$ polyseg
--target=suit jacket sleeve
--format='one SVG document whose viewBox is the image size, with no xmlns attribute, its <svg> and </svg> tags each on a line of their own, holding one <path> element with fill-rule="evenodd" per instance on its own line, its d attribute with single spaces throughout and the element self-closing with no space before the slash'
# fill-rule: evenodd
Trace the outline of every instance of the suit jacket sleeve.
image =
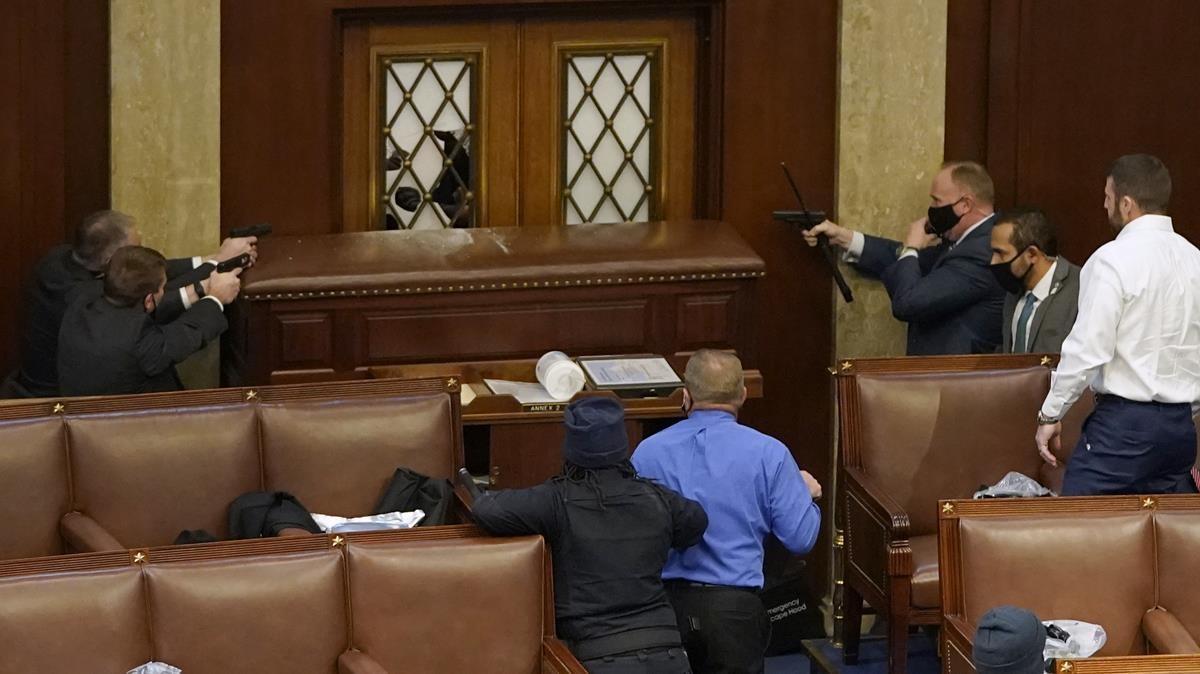
<svg viewBox="0 0 1200 674">
<path fill-rule="evenodd" d="M 859 270 L 879 278 L 885 270 L 897 261 L 897 252 L 901 244 L 896 241 L 876 236 L 864 235 L 864 243 L 862 255 L 854 264 Z"/>
<path fill-rule="evenodd" d="M 485 494 L 476 500 L 472 507 L 472 517 L 478 525 L 490 533 L 497 535 L 527 535 L 538 534 L 546 536 L 556 529 L 556 514 L 559 498 L 550 484 L 543 484 L 531 488 L 499 491 Z"/>
<path fill-rule="evenodd" d="M 190 356 L 226 330 L 227 322 L 220 308 L 215 302 L 204 301 L 196 304 L 171 323 L 162 325 L 152 320 L 147 320 L 135 348 L 136 357 L 144 374 L 151 377 L 161 373 Z"/>
<path fill-rule="evenodd" d="M 193 260 L 190 258 L 177 258 L 166 260 L 166 273 L 169 281 L 193 270 Z"/>
<path fill-rule="evenodd" d="M 881 276 L 892 302 L 893 315 L 899 320 L 906 322 L 923 322 L 936 319 L 942 316 L 983 300 L 992 292 L 995 281 L 987 268 L 980 265 L 968 255 L 950 257 L 939 267 L 923 276 L 918 259 L 910 257 L 900 260 L 885 271 Z"/>
</svg>

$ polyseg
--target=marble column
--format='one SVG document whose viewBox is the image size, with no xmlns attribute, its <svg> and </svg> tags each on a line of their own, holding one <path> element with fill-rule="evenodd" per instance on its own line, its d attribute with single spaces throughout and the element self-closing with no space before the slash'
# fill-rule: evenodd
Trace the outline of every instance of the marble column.
<svg viewBox="0 0 1200 674">
<path fill-rule="evenodd" d="M 136 217 L 145 243 L 171 257 L 198 255 L 216 251 L 220 236 L 220 0 L 111 0 L 111 170 L 113 207 Z M 214 344 L 180 368 L 189 387 L 216 386 L 218 354 Z"/>
<path fill-rule="evenodd" d="M 943 158 L 947 11 L 948 0 L 841 0 L 837 215 L 842 225 L 870 234 L 902 238 L 908 223 L 922 216 L 927 208 L 929 184 Z M 889 299 L 883 285 L 848 268 L 847 273 L 856 298 L 849 306 L 837 298 L 835 350 L 838 358 L 904 355 L 906 327 L 891 316 Z"/>
</svg>

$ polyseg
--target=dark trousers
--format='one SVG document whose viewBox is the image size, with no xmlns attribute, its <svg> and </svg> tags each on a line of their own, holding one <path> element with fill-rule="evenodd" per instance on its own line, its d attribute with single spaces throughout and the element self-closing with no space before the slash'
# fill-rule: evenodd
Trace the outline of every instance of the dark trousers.
<svg viewBox="0 0 1200 674">
<path fill-rule="evenodd" d="M 590 674 L 691 674 L 687 656 L 682 647 L 642 649 L 634 652 L 592 659 L 581 662 Z"/>
<path fill-rule="evenodd" d="M 679 582 L 668 582 L 666 586 L 669 599 L 675 610 L 679 627 L 694 674 L 762 674 L 765 666 L 764 659 L 771 633 L 770 622 L 758 593 L 754 590 L 714 586 L 697 586 Z"/>
<path fill-rule="evenodd" d="M 1085 421 L 1080 439 L 1067 465 L 1062 492 L 1064 496 L 1122 494 L 1196 493 L 1190 471 L 1195 463 L 1197 438 L 1190 404 L 1138 402 L 1110 395 L 1098 395 L 1095 409 Z"/>
</svg>

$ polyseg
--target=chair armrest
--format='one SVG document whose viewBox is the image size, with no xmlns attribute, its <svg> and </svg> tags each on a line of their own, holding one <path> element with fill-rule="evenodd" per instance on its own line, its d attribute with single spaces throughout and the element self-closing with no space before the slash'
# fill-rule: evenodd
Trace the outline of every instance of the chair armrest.
<svg viewBox="0 0 1200 674">
<path fill-rule="evenodd" d="M 1177 618 L 1167 610 L 1160 607 L 1156 607 L 1146 612 L 1143 617 L 1142 624 L 1143 632 L 1158 653 L 1163 654 L 1200 654 L 1200 647 L 1192 636 Z"/>
<path fill-rule="evenodd" d="M 78 512 L 71 512 L 64 515 L 60 521 L 60 532 L 70 549 L 80 552 L 101 552 L 126 550 L 125 546 L 94 520 L 88 516 Z"/>
<path fill-rule="evenodd" d="M 556 673 L 561 674 L 587 674 L 587 670 L 570 651 L 563 642 L 554 637 L 543 637 L 542 657 L 543 665 L 542 674 Z"/>
<path fill-rule="evenodd" d="M 339 674 L 389 674 L 386 670 L 372 658 L 368 655 L 360 651 L 346 651 L 341 654 L 338 659 L 338 668 Z"/>
<path fill-rule="evenodd" d="M 900 505 L 866 474 L 859 469 L 851 466 L 844 466 L 845 486 L 848 492 L 856 492 L 862 502 L 867 505 L 871 512 L 887 526 L 889 541 L 895 539 L 907 539 L 910 534 L 910 517 Z"/>
</svg>

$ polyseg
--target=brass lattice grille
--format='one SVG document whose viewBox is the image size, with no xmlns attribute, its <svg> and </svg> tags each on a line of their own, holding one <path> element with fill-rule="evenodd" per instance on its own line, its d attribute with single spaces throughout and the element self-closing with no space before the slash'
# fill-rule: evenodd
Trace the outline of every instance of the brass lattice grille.
<svg viewBox="0 0 1200 674">
<path fill-rule="evenodd" d="M 565 224 L 644 221 L 655 218 L 660 190 L 656 177 L 658 143 L 655 117 L 659 108 L 661 54 L 657 49 L 639 48 L 598 52 L 593 50 L 563 52 L 562 69 L 565 81 L 563 101 L 564 120 L 563 195 L 563 216 Z"/>
<path fill-rule="evenodd" d="M 379 159 L 382 167 L 380 225 L 388 229 L 418 229 L 471 226 L 474 197 L 471 155 L 478 150 L 476 116 L 478 101 L 477 53 L 425 55 L 383 56 L 381 70 L 383 137 Z"/>
</svg>

